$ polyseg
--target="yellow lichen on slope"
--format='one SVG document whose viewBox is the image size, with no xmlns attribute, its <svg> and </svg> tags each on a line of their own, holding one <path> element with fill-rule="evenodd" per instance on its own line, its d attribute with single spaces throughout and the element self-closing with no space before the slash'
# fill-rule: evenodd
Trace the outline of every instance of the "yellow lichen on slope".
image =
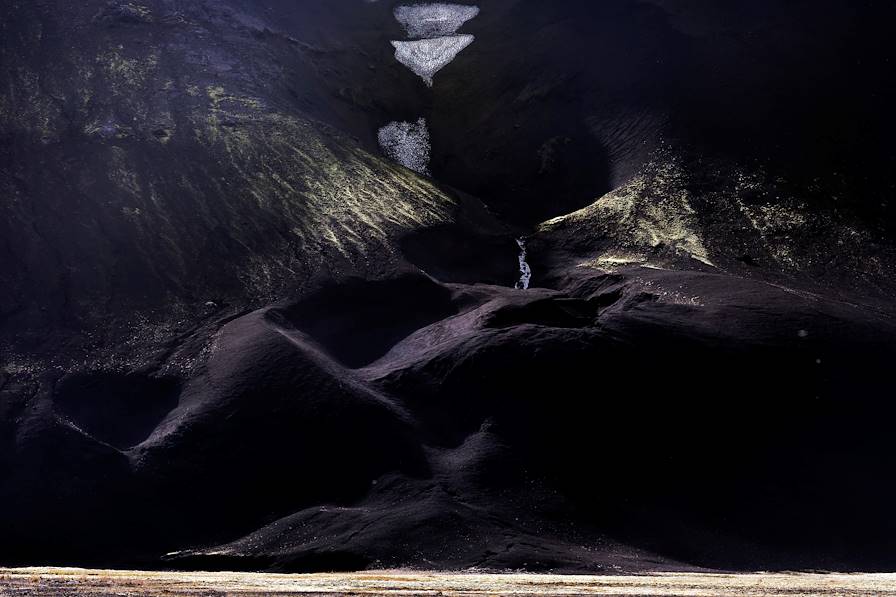
<svg viewBox="0 0 896 597">
<path fill-rule="evenodd" d="M 364 256 L 369 250 L 386 246 L 396 232 L 450 221 L 455 202 L 426 180 L 341 140 L 333 133 L 325 134 L 318 125 L 294 116 L 268 110 L 263 102 L 255 98 L 231 94 L 217 85 L 206 90 L 209 101 L 207 111 L 198 110 L 193 116 L 196 139 L 220 154 L 244 186 L 243 200 L 255 202 L 259 208 L 278 212 L 291 221 L 290 229 L 304 247 L 331 246 L 348 258 Z"/>
<path fill-rule="evenodd" d="M 157 53 L 151 53 L 142 58 L 131 58 L 124 55 L 122 46 L 118 46 L 97 56 L 96 61 L 102 68 L 109 80 L 111 90 L 117 94 L 125 94 L 132 93 L 142 88 L 158 69 L 159 57 Z"/>
<path fill-rule="evenodd" d="M 659 251 L 684 255 L 708 265 L 713 265 L 707 248 L 700 234 L 696 214 L 690 203 L 690 197 L 683 184 L 683 172 L 674 160 L 652 162 L 645 167 L 643 172 L 621 187 L 605 195 L 589 206 L 571 214 L 550 220 L 541 225 L 540 231 L 548 232 L 563 227 L 587 226 L 603 239 L 613 241 L 610 253 L 595 256 L 591 263 L 617 263 L 621 251 L 625 256 L 623 261 L 630 263 L 645 263 Z"/>
</svg>

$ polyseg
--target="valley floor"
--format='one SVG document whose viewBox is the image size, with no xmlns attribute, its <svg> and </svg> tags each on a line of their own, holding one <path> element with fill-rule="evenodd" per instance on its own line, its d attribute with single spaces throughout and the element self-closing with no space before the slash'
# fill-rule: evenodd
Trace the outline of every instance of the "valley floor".
<svg viewBox="0 0 896 597">
<path fill-rule="evenodd" d="M 282 574 L 112 571 L 50 568 L 23 569 L 0 569 L 0 596 L 87 596 L 91 597 L 122 596 L 232 596 L 341 595 L 390 596 L 407 595 L 471 596 L 480 595 L 563 595 L 721 597 L 733 596 L 866 595 L 896 595 L 896 574 L 717 574 L 683 573 L 654 574 L 641 576 L 587 576 L 508 574 L 455 574 L 416 572 L 370 572 L 351 574 L 286 575 Z"/>
</svg>

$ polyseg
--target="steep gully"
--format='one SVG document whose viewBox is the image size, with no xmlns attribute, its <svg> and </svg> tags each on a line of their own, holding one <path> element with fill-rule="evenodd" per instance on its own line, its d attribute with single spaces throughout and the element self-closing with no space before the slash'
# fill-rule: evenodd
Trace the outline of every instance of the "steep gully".
<svg viewBox="0 0 896 597">
<path fill-rule="evenodd" d="M 475 36 L 456 33 L 465 23 L 479 15 L 480 7 L 460 4 L 429 3 L 398 6 L 394 11 L 395 18 L 403 27 L 411 41 L 392 41 L 396 60 L 418 75 L 429 87 L 433 87 L 436 73 L 453 61 L 457 55 L 475 41 Z M 431 151 L 431 141 L 426 119 L 422 117 L 415 122 L 392 122 L 379 129 L 378 140 L 384 154 L 397 163 L 422 175 L 430 176 L 429 164 Z M 516 241 L 519 247 L 519 281 L 514 285 L 516 289 L 529 290 L 532 275 L 525 239 L 521 238 Z"/>
</svg>

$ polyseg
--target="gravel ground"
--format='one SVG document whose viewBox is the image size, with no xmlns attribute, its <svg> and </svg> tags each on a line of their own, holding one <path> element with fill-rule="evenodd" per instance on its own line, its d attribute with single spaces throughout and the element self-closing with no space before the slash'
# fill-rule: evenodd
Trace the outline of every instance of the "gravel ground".
<svg viewBox="0 0 896 597">
<path fill-rule="evenodd" d="M 896 595 L 896 575 L 878 574 L 701 574 L 679 573 L 638 576 L 573 576 L 506 574 L 452 574 L 408 572 L 296 575 L 238 573 L 184 573 L 116 571 L 43 568 L 0 569 L 0 595 L 5 596 L 166 596 L 266 595 L 429 595 L 452 596 L 479 595 L 585 595 L 723 597 L 731 596 L 860 595 Z"/>
</svg>

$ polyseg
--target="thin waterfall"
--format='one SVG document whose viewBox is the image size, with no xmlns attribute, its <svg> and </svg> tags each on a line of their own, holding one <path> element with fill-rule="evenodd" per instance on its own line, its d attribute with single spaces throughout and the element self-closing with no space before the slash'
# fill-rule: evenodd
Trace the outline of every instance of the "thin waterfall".
<svg viewBox="0 0 896 597">
<path fill-rule="evenodd" d="M 531 282 L 532 272 L 527 260 L 527 248 L 525 239 L 521 238 L 516 240 L 520 250 L 519 257 L 519 264 L 520 278 L 514 287 L 517 289 L 528 290 Z"/>
</svg>

